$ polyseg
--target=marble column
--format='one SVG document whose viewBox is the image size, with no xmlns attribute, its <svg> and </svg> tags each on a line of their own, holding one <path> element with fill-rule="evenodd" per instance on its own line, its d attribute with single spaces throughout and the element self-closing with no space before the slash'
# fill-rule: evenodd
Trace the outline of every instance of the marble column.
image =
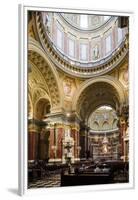
<svg viewBox="0 0 138 200">
<path fill-rule="evenodd" d="M 79 159 L 79 150 L 80 152 L 79 147 L 79 131 L 77 127 L 72 127 L 71 130 L 71 136 L 74 140 L 74 161 L 80 160 Z"/>
<path fill-rule="evenodd" d="M 124 105 L 120 107 L 119 119 L 118 128 L 119 126 L 120 138 L 119 136 L 120 140 L 119 138 L 120 142 L 119 140 L 120 146 L 120 153 L 121 155 L 120 154 L 121 159 L 125 160 L 125 154 L 124 150 L 125 146 L 125 138 L 126 132 L 128 125 L 128 121 L 127 123 L 128 119 L 128 114 L 129 110 L 128 106 L 124 104 Z"/>
<path fill-rule="evenodd" d="M 51 160 L 55 159 L 55 154 L 54 149 L 55 151 L 54 147 L 55 145 L 54 136 L 55 138 L 54 133 L 55 135 L 54 127 L 51 127 L 50 129 L 50 133 L 49 146 L 49 154 L 50 160 L 53 159 Z"/>
<path fill-rule="evenodd" d="M 39 130 L 37 126 L 31 123 L 28 125 L 28 160 L 33 160 L 33 161 L 37 159 L 38 157 L 38 144 Z"/>
<path fill-rule="evenodd" d="M 32 119 L 28 121 L 28 160 L 40 160 L 45 159 L 44 152 L 45 154 L 44 149 L 44 143 L 45 131 L 46 123 L 45 123 L 42 121 L 34 119 Z"/>
<path fill-rule="evenodd" d="M 50 159 L 50 161 L 53 162 L 61 162 L 62 158 L 62 141 L 64 133 L 64 130 L 63 125 L 56 123 L 50 127 L 50 137 L 49 142 L 50 142 L 49 146 L 49 150 L 50 154 L 49 153 Z"/>
</svg>

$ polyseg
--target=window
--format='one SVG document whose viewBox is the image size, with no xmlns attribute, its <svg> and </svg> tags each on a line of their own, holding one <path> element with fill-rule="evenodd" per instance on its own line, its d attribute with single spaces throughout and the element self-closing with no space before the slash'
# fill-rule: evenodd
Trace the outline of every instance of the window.
<svg viewBox="0 0 138 200">
<path fill-rule="evenodd" d="M 88 45 L 86 44 L 80 44 L 80 59 L 86 61 L 88 58 L 88 51 L 87 53 L 88 49 Z"/>
<path fill-rule="evenodd" d="M 122 40 L 122 29 L 120 28 L 118 28 L 118 42 L 119 44 Z"/>
<path fill-rule="evenodd" d="M 105 42 L 106 40 L 105 44 L 106 42 L 106 54 L 108 54 L 111 50 L 111 35 L 107 36 L 109 37 L 106 37 Z"/>
<path fill-rule="evenodd" d="M 58 48 L 63 49 L 63 34 L 57 27 L 57 47 L 60 47 Z"/>
<path fill-rule="evenodd" d="M 80 27 L 83 28 L 88 28 L 88 16 L 86 15 L 80 15 Z"/>
<path fill-rule="evenodd" d="M 68 42 L 68 52 L 69 56 L 74 57 L 75 55 L 75 42 L 71 39 L 69 39 Z"/>
</svg>

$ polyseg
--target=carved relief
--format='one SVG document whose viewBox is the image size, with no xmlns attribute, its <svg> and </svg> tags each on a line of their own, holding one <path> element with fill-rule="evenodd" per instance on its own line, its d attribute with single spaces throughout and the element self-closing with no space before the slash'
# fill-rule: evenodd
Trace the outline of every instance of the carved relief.
<svg viewBox="0 0 138 200">
<path fill-rule="evenodd" d="M 63 80 L 63 90 L 65 95 L 66 96 L 64 97 L 69 99 L 70 98 L 71 99 L 73 95 L 76 88 L 75 80 L 72 79 L 68 77 L 65 77 Z"/>
<path fill-rule="evenodd" d="M 69 79 L 65 79 L 63 83 L 63 86 L 65 95 L 70 97 L 72 92 L 72 81 Z"/>
<path fill-rule="evenodd" d="M 125 64 L 122 68 L 123 69 L 120 69 L 119 79 L 123 84 L 123 85 L 127 86 L 129 81 L 129 77 L 128 68 Z"/>
<path fill-rule="evenodd" d="M 36 88 L 33 92 L 33 102 L 35 103 L 38 99 L 46 96 L 47 98 L 48 95 L 45 90 L 42 90 L 44 89 L 37 87 L 39 88 Z"/>
<path fill-rule="evenodd" d="M 128 83 L 128 77 L 129 79 L 128 74 L 128 70 L 126 70 L 125 72 L 124 70 L 123 79 L 126 83 Z"/>
<path fill-rule="evenodd" d="M 38 54 L 38 53 L 31 51 L 29 51 L 29 60 L 33 63 L 34 63 L 35 67 L 36 65 L 37 67 L 41 72 L 45 76 L 42 76 L 45 81 L 45 87 L 48 88 L 49 91 L 48 91 L 51 98 L 52 106 L 56 106 L 59 105 L 60 101 L 60 96 L 57 82 L 56 81 L 55 77 L 50 67 L 46 62 L 43 57 Z"/>
</svg>

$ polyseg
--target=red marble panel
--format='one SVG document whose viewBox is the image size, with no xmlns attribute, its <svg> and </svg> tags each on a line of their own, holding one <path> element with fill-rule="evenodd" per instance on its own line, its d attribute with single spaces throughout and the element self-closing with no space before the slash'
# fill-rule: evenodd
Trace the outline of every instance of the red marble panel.
<svg viewBox="0 0 138 200">
<path fill-rule="evenodd" d="M 63 128 L 58 128 L 57 133 L 58 133 L 57 138 L 57 158 L 60 158 L 58 159 L 62 158 L 62 141 L 64 130 Z"/>
<path fill-rule="evenodd" d="M 36 152 L 36 144 L 35 137 L 37 133 L 33 132 L 31 132 L 30 134 L 29 132 L 28 139 L 28 160 L 35 160 L 36 158 L 35 154 Z"/>
<path fill-rule="evenodd" d="M 77 130 L 73 129 L 71 131 L 71 137 L 73 137 L 74 141 L 74 156 L 76 159 L 77 155 Z"/>
<path fill-rule="evenodd" d="M 123 124 L 125 123 L 121 124 L 120 129 L 120 137 L 121 151 L 121 156 L 124 156 L 124 143 L 123 136 L 125 129 L 125 124 Z"/>
<path fill-rule="evenodd" d="M 50 129 L 50 136 L 49 145 L 50 151 L 49 149 L 50 155 L 50 159 L 53 159 L 54 157 L 54 152 L 52 148 L 52 147 L 54 144 L 54 129 Z"/>
</svg>

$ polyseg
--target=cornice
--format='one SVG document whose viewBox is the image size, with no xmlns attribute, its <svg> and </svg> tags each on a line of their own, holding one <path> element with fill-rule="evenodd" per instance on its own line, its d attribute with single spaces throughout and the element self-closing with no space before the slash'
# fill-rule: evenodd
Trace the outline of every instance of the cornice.
<svg viewBox="0 0 138 200">
<path fill-rule="evenodd" d="M 59 51 L 50 39 L 47 34 L 44 27 L 42 20 L 41 13 L 37 12 L 36 15 L 36 24 L 38 33 L 41 43 L 42 46 L 46 53 L 48 58 L 59 68 L 65 72 L 71 75 L 76 77 L 87 78 L 93 77 L 97 76 L 102 75 L 112 70 L 122 62 L 128 54 L 128 42 L 126 37 L 119 46 L 108 56 L 100 60 L 95 62 L 81 63 L 77 61 L 72 61 L 68 58 L 61 52 Z"/>
</svg>

